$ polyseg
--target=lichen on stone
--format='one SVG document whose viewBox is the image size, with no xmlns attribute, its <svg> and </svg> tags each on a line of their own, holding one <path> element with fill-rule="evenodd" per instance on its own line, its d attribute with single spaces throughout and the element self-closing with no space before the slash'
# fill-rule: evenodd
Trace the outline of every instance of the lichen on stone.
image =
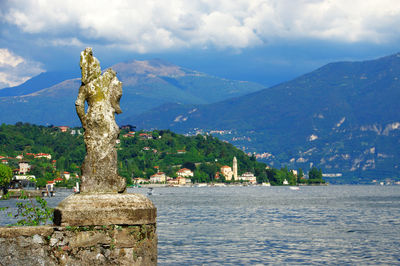
<svg viewBox="0 0 400 266">
<path fill-rule="evenodd" d="M 82 172 L 82 176 L 81 193 L 109 193 L 124 192 L 126 189 L 126 180 L 117 174 L 117 153 L 115 147 L 115 142 L 119 134 L 119 128 L 115 121 L 115 113 L 122 113 L 119 103 L 122 93 L 122 83 L 117 79 L 116 74 L 112 69 L 107 69 L 102 75 L 99 61 L 93 55 L 92 48 L 86 48 L 81 54 L 80 62 L 82 78 L 82 82 L 75 105 L 77 113 L 85 130 L 84 137 L 87 153 L 81 168 Z M 88 105 L 86 113 L 85 111 L 85 101 Z"/>
</svg>

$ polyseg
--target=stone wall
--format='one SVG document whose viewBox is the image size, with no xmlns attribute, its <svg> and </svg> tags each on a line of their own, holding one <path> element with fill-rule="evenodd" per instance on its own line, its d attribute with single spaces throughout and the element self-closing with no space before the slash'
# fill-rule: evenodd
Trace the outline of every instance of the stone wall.
<svg viewBox="0 0 400 266">
<path fill-rule="evenodd" d="M 157 265 L 157 245 L 156 224 L 140 225 L 121 226 L 117 225 L 97 226 L 46 226 L 24 227 L 0 227 L 0 265 L 47 265 L 153 265 Z"/>
</svg>

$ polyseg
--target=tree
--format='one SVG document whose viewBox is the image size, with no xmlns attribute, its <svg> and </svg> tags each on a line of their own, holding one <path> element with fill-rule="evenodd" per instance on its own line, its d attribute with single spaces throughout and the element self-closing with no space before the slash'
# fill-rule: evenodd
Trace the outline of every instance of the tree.
<svg viewBox="0 0 400 266">
<path fill-rule="evenodd" d="M 200 165 L 199 170 L 207 174 L 208 176 L 208 180 L 210 181 L 214 181 L 215 175 L 218 170 L 218 167 L 214 164 L 212 164 L 204 163 Z"/>
<path fill-rule="evenodd" d="M 304 175 L 302 168 L 299 168 L 298 173 L 298 179 L 302 178 Z"/>
<path fill-rule="evenodd" d="M 182 168 L 186 168 L 192 170 L 190 171 L 194 171 L 196 169 L 196 165 L 192 162 L 185 162 L 182 166 Z"/>
<path fill-rule="evenodd" d="M 11 168 L 3 164 L 0 164 L 0 186 L 3 187 L 8 187 L 9 183 L 10 184 L 12 176 L 12 172 Z"/>
<path fill-rule="evenodd" d="M 37 178 L 36 185 L 36 187 L 42 188 L 40 187 L 45 187 L 47 183 L 47 180 L 44 178 Z"/>
<path fill-rule="evenodd" d="M 311 168 L 308 174 L 309 178 L 309 183 L 321 183 L 323 182 L 322 175 L 322 170 L 320 169 L 315 168 L 317 167 L 313 167 Z"/>
<path fill-rule="evenodd" d="M 208 174 L 204 172 L 199 170 L 195 170 L 194 175 L 194 177 L 192 177 L 192 182 L 194 183 L 198 183 L 209 182 L 209 178 Z"/>
</svg>

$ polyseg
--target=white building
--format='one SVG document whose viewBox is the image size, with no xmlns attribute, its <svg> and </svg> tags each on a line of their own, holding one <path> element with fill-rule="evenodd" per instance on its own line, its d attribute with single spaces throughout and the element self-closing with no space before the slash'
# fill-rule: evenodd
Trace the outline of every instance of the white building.
<svg viewBox="0 0 400 266">
<path fill-rule="evenodd" d="M 28 172 L 30 171 L 31 167 L 28 162 L 21 161 L 20 163 L 19 161 L 19 173 L 20 175 L 24 175 Z"/>
<path fill-rule="evenodd" d="M 134 178 L 135 185 L 136 184 L 143 184 L 149 182 L 149 180 L 148 179 L 140 178 Z"/>
<path fill-rule="evenodd" d="M 256 178 L 253 173 L 249 172 L 246 172 L 244 173 L 240 176 L 238 177 L 240 181 L 241 180 L 246 181 L 252 184 L 256 184 L 257 182 Z"/>
<path fill-rule="evenodd" d="M 185 184 L 189 182 L 187 181 L 191 179 L 187 179 L 186 177 L 179 176 L 178 178 L 177 176 L 178 184 L 181 185 L 187 185 Z"/>
<path fill-rule="evenodd" d="M 70 173 L 65 171 L 64 173 L 63 171 L 63 177 L 67 180 L 69 180 L 71 176 Z"/>
<path fill-rule="evenodd" d="M 183 169 L 178 170 L 176 173 L 178 177 L 193 177 L 194 175 L 194 174 L 191 170 L 186 168 L 181 168 Z"/>
<path fill-rule="evenodd" d="M 34 175 L 14 175 L 12 179 L 13 180 L 18 181 L 27 180 L 31 181 L 36 179 Z"/>
<path fill-rule="evenodd" d="M 159 172 L 155 174 L 150 177 L 150 183 L 165 183 L 166 181 L 166 174 L 163 172 Z"/>
<path fill-rule="evenodd" d="M 44 158 L 51 159 L 51 155 L 50 154 L 42 153 L 37 153 L 39 154 L 35 154 L 34 157 L 35 158 Z"/>
<path fill-rule="evenodd" d="M 221 170 L 221 174 L 226 178 L 224 179 L 228 181 L 232 180 L 233 172 L 231 167 L 226 165 L 224 166 L 222 166 L 220 170 Z"/>
</svg>

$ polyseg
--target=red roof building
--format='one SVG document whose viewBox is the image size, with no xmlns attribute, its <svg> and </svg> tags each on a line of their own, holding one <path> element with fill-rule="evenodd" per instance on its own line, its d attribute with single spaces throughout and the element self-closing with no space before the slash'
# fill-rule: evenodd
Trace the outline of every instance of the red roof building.
<svg viewBox="0 0 400 266">
<path fill-rule="evenodd" d="M 65 180 L 61 178 L 57 178 L 53 180 L 55 183 L 63 182 Z"/>
</svg>

